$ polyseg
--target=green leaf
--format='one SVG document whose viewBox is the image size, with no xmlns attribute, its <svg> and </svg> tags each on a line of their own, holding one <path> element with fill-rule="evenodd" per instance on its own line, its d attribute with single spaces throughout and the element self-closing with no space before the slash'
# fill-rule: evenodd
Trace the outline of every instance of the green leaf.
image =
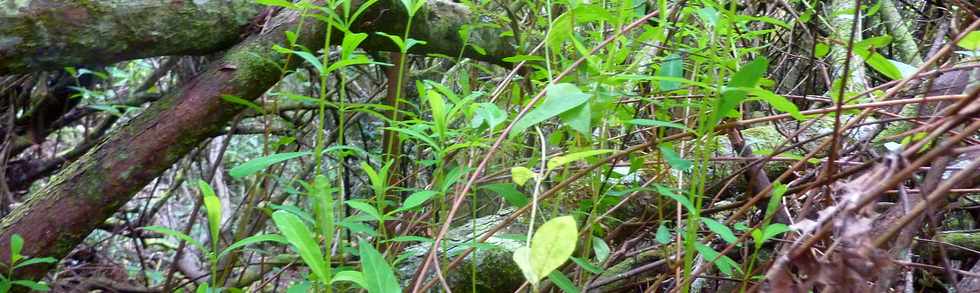
<svg viewBox="0 0 980 293">
<path fill-rule="evenodd" d="M 578 293 L 580 292 L 576 285 L 560 271 L 554 271 L 548 275 L 549 280 L 553 283 L 563 291 L 567 293 Z"/>
<path fill-rule="evenodd" d="M 787 190 L 787 186 L 778 182 L 773 182 L 772 194 L 768 202 L 765 217 L 768 218 L 777 211 L 781 204 L 781 200 L 783 196 Z"/>
<path fill-rule="evenodd" d="M 683 58 L 679 55 L 675 53 L 667 56 L 655 73 L 655 76 L 662 77 L 679 78 L 683 78 Z M 673 91 L 681 88 L 681 83 L 673 80 L 660 80 L 659 85 L 661 91 Z"/>
<path fill-rule="evenodd" d="M 592 272 L 590 273 L 598 274 L 602 273 L 603 270 L 599 267 L 595 265 L 588 262 L 587 260 L 576 257 L 571 257 L 572 260 L 578 265 L 587 271 Z"/>
<path fill-rule="evenodd" d="M 675 152 L 671 146 L 667 144 L 660 144 L 658 147 L 665 159 L 672 168 L 679 171 L 686 171 L 690 169 L 693 165 L 691 161 L 683 159 L 677 152 Z"/>
<path fill-rule="evenodd" d="M 342 50 L 342 54 L 341 59 L 348 59 L 350 56 L 356 49 L 369 35 L 365 33 L 345 33 L 341 46 Z"/>
<path fill-rule="evenodd" d="M 405 42 L 404 42 L 400 36 L 388 34 L 383 32 L 374 32 L 379 35 L 384 36 L 390 39 L 399 47 L 401 53 L 402 52 L 406 52 L 407 50 Z M 401 0 L 404 1 L 409 1 L 407 0 Z"/>
<path fill-rule="evenodd" d="M 447 131 L 446 118 L 446 105 L 445 101 L 442 96 L 438 92 L 434 91 L 427 91 L 426 96 L 428 103 L 430 107 L 433 121 L 436 131 L 441 137 Z"/>
<path fill-rule="evenodd" d="M 416 45 L 422 45 L 427 44 L 427 42 L 422 40 L 412 39 L 414 38 L 408 38 L 405 44 L 406 44 L 406 48 L 405 49 L 407 53 L 407 49 L 408 50 Z M 419 1 L 422 2 L 426 2 L 424 1 Z"/>
<path fill-rule="evenodd" d="M 238 249 L 250 245 L 263 242 L 274 242 L 284 244 L 288 244 L 288 242 L 282 235 L 274 234 L 258 234 L 240 240 L 230 245 L 220 252 L 218 256 L 219 259 L 228 254 L 233 252 Z"/>
<path fill-rule="evenodd" d="M 158 226 L 149 226 L 142 228 L 143 230 L 162 234 L 176 238 L 182 240 L 203 251 L 208 253 L 209 249 L 195 239 L 183 233 L 166 227 Z"/>
<path fill-rule="evenodd" d="M 774 237 L 791 230 L 790 226 L 780 223 L 775 223 L 767 226 L 763 232 L 763 236 L 764 242 Z"/>
<path fill-rule="evenodd" d="M 261 114 L 265 114 L 265 110 L 261 107 L 253 102 L 234 95 L 221 95 L 221 99 L 227 102 L 244 106 L 253 110 L 257 113 Z"/>
<path fill-rule="evenodd" d="M 265 5 L 274 6 L 278 6 L 283 7 L 289 9 L 295 9 L 296 7 L 292 2 L 285 0 L 256 0 L 256 3 Z"/>
<path fill-rule="evenodd" d="M 526 62 L 537 61 L 544 62 L 545 60 L 543 57 L 534 55 L 513 55 L 515 56 L 506 57 L 500 60 L 502 61 L 510 63 L 518 63 L 528 61 Z"/>
<path fill-rule="evenodd" d="M 333 278 L 330 282 L 332 284 L 336 282 L 351 282 L 356 284 L 362 288 L 367 288 L 366 282 L 363 274 L 359 271 L 353 271 L 349 270 L 347 271 L 341 271 L 336 273 Z"/>
<path fill-rule="evenodd" d="M 550 28 L 547 32 L 545 39 L 546 44 L 554 51 L 559 51 L 561 48 L 563 43 L 571 37 L 574 26 L 572 17 L 567 12 L 556 17 L 549 27 Z"/>
<path fill-rule="evenodd" d="M 329 180 L 326 176 L 319 174 L 314 177 L 310 193 L 316 226 L 320 235 L 332 235 L 335 230 L 335 221 L 334 216 L 335 206 L 333 194 L 335 190 L 330 184 Z"/>
<path fill-rule="evenodd" d="M 898 61 L 889 59 L 888 61 L 889 61 L 898 69 L 901 74 L 902 79 L 903 78 L 908 78 L 912 77 L 917 71 L 919 69 L 911 65 Z"/>
<path fill-rule="evenodd" d="M 517 190 L 516 185 L 512 183 L 497 183 L 483 186 L 482 188 L 491 190 L 492 191 L 503 197 L 506 202 L 512 206 L 517 207 L 522 207 L 528 204 L 529 200 L 524 194 Z"/>
<path fill-rule="evenodd" d="M 435 191 L 431 190 L 422 190 L 412 194 L 403 202 L 402 206 L 390 213 L 395 213 L 410 210 L 422 205 L 431 198 L 439 193 Z"/>
<path fill-rule="evenodd" d="M 760 99 L 767 103 L 776 110 L 790 114 L 794 118 L 798 120 L 805 120 L 805 116 L 801 114 L 797 106 L 793 103 L 784 97 L 776 94 L 768 90 L 757 88 L 755 88 L 750 91 Z"/>
<path fill-rule="evenodd" d="M 902 73 L 894 63 L 879 53 L 875 52 L 869 52 L 865 50 L 854 49 L 856 53 L 864 59 L 867 64 L 880 73 L 893 80 L 897 80 L 902 78 Z"/>
<path fill-rule="evenodd" d="M 414 1 L 412 0 L 401 0 L 401 2 L 402 4 L 409 13 L 409 15 L 413 15 L 412 10 L 414 6 Z"/>
<path fill-rule="evenodd" d="M 378 235 L 377 231 L 372 227 L 361 222 L 347 221 L 352 218 L 348 218 L 343 221 L 341 221 L 338 225 L 346 228 L 355 233 L 362 233 L 373 237 Z"/>
<path fill-rule="evenodd" d="M 320 247 L 305 223 L 294 214 L 286 211 L 277 211 L 272 214 L 273 221 L 285 238 L 293 247 L 314 274 L 318 280 L 326 282 L 328 274 L 328 265 L 324 260 Z"/>
<path fill-rule="evenodd" d="M 307 293 L 312 291 L 312 284 L 310 281 L 306 280 L 302 280 L 300 281 L 295 283 L 286 289 L 286 293 Z"/>
<path fill-rule="evenodd" d="M 594 156 L 613 152 L 613 150 L 588 150 L 574 153 L 566 155 L 558 156 L 552 158 L 548 160 L 547 165 L 548 171 L 553 170 L 569 163 L 587 158 Z"/>
<path fill-rule="evenodd" d="M 859 42 L 854 45 L 855 50 L 859 49 L 862 51 L 873 48 L 882 48 L 886 46 L 892 42 L 893 38 L 887 35 L 879 36 L 865 39 Z"/>
<path fill-rule="evenodd" d="M 589 136 L 592 134 L 591 127 L 592 112 L 590 104 L 586 102 L 581 105 L 559 115 L 559 118 L 572 129 L 585 136 Z"/>
<path fill-rule="evenodd" d="M 561 83 L 547 86 L 547 95 L 541 104 L 529 112 L 522 118 L 514 124 L 510 136 L 513 137 L 521 134 L 528 128 L 572 109 L 589 101 L 590 95 L 584 93 L 575 85 L 568 83 Z"/>
<path fill-rule="evenodd" d="M 394 273 L 382 254 L 375 249 L 371 243 L 361 239 L 358 245 L 362 268 L 362 273 L 364 278 L 365 288 L 371 293 L 400 293 L 401 289 L 397 279 Z"/>
<path fill-rule="evenodd" d="M 658 184 L 655 185 L 657 192 L 680 203 L 684 207 L 690 212 L 694 212 L 696 211 L 693 205 L 688 198 L 684 197 L 673 192 L 670 188 Z"/>
<path fill-rule="evenodd" d="M 30 280 L 16 280 L 11 282 L 12 284 L 24 287 L 26 287 L 34 291 L 40 291 L 45 292 L 50 291 L 50 287 L 43 283 L 38 282 Z"/>
<path fill-rule="evenodd" d="M 607 243 L 601 238 L 593 236 L 592 245 L 593 243 L 593 249 L 595 253 L 597 262 L 603 262 L 609 257 L 611 250 Z"/>
<path fill-rule="evenodd" d="M 308 52 L 302 51 L 297 51 L 293 50 L 292 53 L 300 57 L 310 64 L 316 69 L 318 73 L 323 74 L 328 73 L 324 70 L 324 66 L 319 59 L 315 56 Z"/>
<path fill-rule="evenodd" d="M 474 116 L 470 124 L 474 128 L 478 128 L 486 124 L 492 131 L 500 124 L 506 120 L 507 114 L 494 103 L 480 103 L 477 104 Z"/>
<path fill-rule="evenodd" d="M 401 235 L 403 236 L 399 236 L 385 240 L 382 241 L 383 243 L 388 242 L 420 242 L 425 243 L 434 242 L 434 240 L 430 238 L 418 236 L 410 235 Z"/>
<path fill-rule="evenodd" d="M 534 172 L 529 169 L 525 167 L 517 166 L 519 167 L 511 167 L 511 176 L 513 181 L 519 186 L 523 186 L 527 181 L 535 176 Z"/>
<path fill-rule="evenodd" d="M 288 153 L 279 153 L 254 159 L 233 168 L 229 171 L 229 175 L 235 178 L 241 178 L 258 172 L 274 164 L 288 160 L 304 156 L 311 154 L 311 152 L 292 152 Z"/>
<path fill-rule="evenodd" d="M 666 127 L 671 128 L 675 128 L 687 131 L 692 130 L 686 126 L 682 124 L 664 121 L 655 120 L 649 119 L 633 119 L 624 122 L 624 123 L 642 126 Z"/>
<path fill-rule="evenodd" d="M 697 14 L 706 25 L 713 27 L 717 24 L 719 16 L 719 12 L 715 9 L 711 7 L 705 7 L 698 10 Z"/>
<path fill-rule="evenodd" d="M 21 259 L 24 257 L 21 254 L 24 242 L 23 237 L 18 234 L 13 234 L 10 239 L 11 264 L 17 263 Z"/>
<path fill-rule="evenodd" d="M 577 224 L 572 216 L 562 216 L 550 220 L 541 225 L 534 234 L 531 241 L 530 262 L 535 276 L 546 276 L 567 261 L 574 251 L 577 241 Z"/>
<path fill-rule="evenodd" d="M 349 206 L 353 208 L 361 211 L 370 216 L 375 220 L 382 221 L 382 216 L 378 210 L 373 206 L 365 201 L 359 200 L 349 200 L 345 202 Z"/>
<path fill-rule="evenodd" d="M 50 264 L 54 264 L 58 262 L 58 260 L 52 257 L 45 257 L 41 258 L 31 258 L 18 263 L 14 266 L 14 269 L 17 269 L 35 264 L 41 264 L 39 263 Z"/>
<path fill-rule="evenodd" d="M 708 228 L 708 229 L 717 234 L 725 241 L 731 244 L 737 243 L 737 238 L 731 229 L 722 223 L 710 218 L 701 218 L 701 220 Z"/>
<path fill-rule="evenodd" d="M 416 139 L 426 144 L 434 149 L 438 152 L 440 145 L 436 141 L 431 138 L 416 131 L 410 129 L 397 127 L 384 127 L 383 129 L 395 131 L 406 135 Z"/>
<path fill-rule="evenodd" d="M 964 49 L 973 50 L 980 50 L 980 31 L 973 31 L 969 33 L 956 44 Z"/>
<path fill-rule="evenodd" d="M 774 237 L 791 230 L 789 226 L 779 223 L 768 225 L 763 230 L 757 229 L 753 229 L 751 233 L 754 240 L 754 245 L 757 250 L 762 247 L 766 241 Z"/>
<path fill-rule="evenodd" d="M 768 60 L 764 57 L 759 57 L 744 66 L 734 74 L 729 82 L 726 90 L 722 91 L 722 95 L 718 100 L 708 120 L 704 125 L 708 130 L 712 129 L 726 116 L 732 111 L 745 99 L 746 95 L 745 90 L 739 88 L 754 88 L 765 73 L 768 66 Z"/>
<path fill-rule="evenodd" d="M 370 64 L 390 66 L 390 64 L 376 62 L 369 58 L 361 55 L 354 56 L 356 57 L 346 59 L 342 59 L 332 63 L 330 65 L 323 74 L 328 75 L 333 72 L 344 67 L 359 65 Z"/>
<path fill-rule="evenodd" d="M 830 48 L 827 44 L 823 43 L 818 43 L 815 45 L 814 52 L 814 57 L 818 58 L 822 58 L 829 54 L 830 50 Z"/>
<path fill-rule="evenodd" d="M 658 228 L 655 235 L 655 239 L 658 243 L 663 244 L 667 244 L 671 242 L 671 236 L 670 232 L 666 226 L 662 223 L 661 223 Z"/>
<path fill-rule="evenodd" d="M 710 261 L 715 264 L 718 269 L 728 276 L 734 276 L 733 274 L 734 270 L 741 272 L 741 269 L 738 264 L 733 260 L 728 257 L 721 254 L 710 247 L 697 241 L 695 245 L 696 250 L 703 255 L 706 260 Z"/>
<path fill-rule="evenodd" d="M 530 253 L 530 247 L 525 246 L 521 246 L 513 252 L 512 258 L 515 262 L 528 282 L 535 286 L 540 279 L 536 274 L 531 264 Z"/>
<path fill-rule="evenodd" d="M 212 251 L 217 251 L 218 244 L 220 239 L 219 237 L 221 221 L 221 205 L 220 201 L 211 187 L 208 183 L 202 180 L 198 180 L 197 184 L 202 193 L 204 205 L 206 209 L 210 235 L 210 239 L 212 246 Z"/>
</svg>

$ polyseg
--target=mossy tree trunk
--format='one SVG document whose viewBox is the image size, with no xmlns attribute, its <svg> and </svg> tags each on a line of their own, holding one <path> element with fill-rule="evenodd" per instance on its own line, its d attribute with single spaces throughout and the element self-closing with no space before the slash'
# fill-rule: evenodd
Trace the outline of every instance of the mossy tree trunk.
<svg viewBox="0 0 980 293">
<path fill-rule="evenodd" d="M 866 75 L 863 60 L 855 54 L 851 53 L 849 62 L 847 62 L 849 52 L 848 43 L 852 37 L 852 30 L 856 30 L 853 36 L 853 42 L 858 44 L 862 39 L 862 23 L 861 18 L 864 14 L 856 13 L 855 1 L 851 0 L 834 0 L 829 3 L 829 17 L 831 34 L 831 38 L 837 41 L 831 43 L 830 58 L 830 63 L 834 65 L 832 76 L 836 82 L 842 81 L 846 71 L 847 74 L 847 82 L 844 89 L 848 92 L 863 92 L 867 87 Z M 837 95 L 836 90 L 832 90 L 831 96 Z M 846 70 L 844 64 L 848 64 Z"/>
<path fill-rule="evenodd" d="M 170 1 L 152 0 L 110 1 L 45 0 L 28 0 L 24 1 L 0 1 L 0 75 L 34 71 L 60 69 L 67 66 L 92 65 L 105 65 L 127 60 L 168 55 L 204 55 L 227 49 L 239 42 L 251 31 L 258 30 L 264 21 L 263 6 L 251 0 Z M 413 21 L 411 37 L 428 43 L 414 47 L 413 52 L 435 52 L 456 57 L 465 43 L 458 32 L 466 25 L 479 23 L 473 14 L 463 6 L 447 0 L 429 0 L 427 5 Z M 354 31 L 370 33 L 362 48 L 383 51 L 397 51 L 397 47 L 387 38 L 373 33 L 379 31 L 397 35 L 403 34 L 407 18 L 400 0 L 382 0 L 372 6 L 352 27 Z M 501 36 L 502 29 L 484 26 L 472 28 L 469 43 L 486 49 L 486 56 L 468 48 L 463 52 L 466 57 L 502 64 L 501 58 L 513 55 L 512 38 Z"/>
<path fill-rule="evenodd" d="M 59 69 L 66 66 L 108 64 L 125 60 L 166 55 L 189 55 L 206 54 L 228 48 L 238 42 L 247 26 L 262 8 L 252 0 L 200 1 L 171 1 L 149 0 L 115 1 L 39 0 L 24 1 L 0 1 L 0 75 L 19 72 Z"/>
</svg>

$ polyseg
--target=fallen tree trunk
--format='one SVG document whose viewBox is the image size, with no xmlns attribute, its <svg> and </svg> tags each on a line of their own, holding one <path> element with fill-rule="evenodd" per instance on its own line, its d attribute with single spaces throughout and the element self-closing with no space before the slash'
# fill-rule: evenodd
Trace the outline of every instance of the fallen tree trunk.
<svg viewBox="0 0 980 293">
<path fill-rule="evenodd" d="M 0 75 L 58 69 L 69 66 L 92 65 L 106 65 L 127 60 L 170 55 L 204 55 L 224 50 L 241 41 L 250 30 L 258 30 L 264 21 L 263 7 L 252 0 L 192 1 L 162 1 L 156 0 L 112 1 L 33 0 L 29 1 L 12 1 L 13 5 L 0 4 Z M 427 40 L 427 44 L 414 47 L 412 52 L 435 52 L 455 56 L 460 53 L 464 42 L 458 34 L 465 24 L 476 24 L 474 16 L 462 5 L 443 0 L 430 0 L 427 7 L 414 19 L 411 36 L 416 39 Z M 351 29 L 371 33 L 362 47 L 369 50 L 397 51 L 397 47 L 388 38 L 372 33 L 380 31 L 401 36 L 408 18 L 400 1 L 384 0 L 373 5 Z M 464 56 L 502 65 L 502 58 L 513 55 L 512 38 L 499 36 L 503 30 L 490 27 L 482 27 L 471 30 L 469 43 L 486 49 L 486 56 L 467 49 Z"/>
<path fill-rule="evenodd" d="M 29 1 L 5 1 L 0 7 L 0 75 L 21 72 L 58 69 L 67 66 L 109 64 L 126 60 L 167 55 L 197 55 L 210 53 L 229 48 L 240 40 L 245 29 L 262 7 L 251 0 L 205 1 L 162 1 L 156 0 L 112 1 L 33 0 Z"/>
<path fill-rule="evenodd" d="M 203 140 L 219 132 L 243 107 L 223 101 L 222 97 L 230 94 L 250 101 L 260 96 L 283 76 L 282 68 L 293 68 L 298 58 L 292 58 L 292 64 L 284 64 L 288 59 L 271 48 L 276 44 L 286 47 L 285 30 L 295 31 L 299 23 L 299 13 L 287 12 L 277 16 L 271 23 L 280 24 L 233 47 L 219 60 L 212 63 L 207 70 L 170 95 L 155 103 L 87 153 L 55 175 L 48 184 L 30 195 L 29 199 L 0 221 L 0 262 L 8 261 L 10 238 L 17 233 L 25 239 L 24 255 L 36 257 L 45 256 L 62 258 L 146 184 L 161 174 Z M 419 49 L 448 54 L 458 54 L 461 47 L 449 45 L 460 37 L 455 31 L 470 20 L 457 4 L 440 1 L 429 1 L 442 4 L 428 7 L 417 19 L 429 21 L 428 25 L 412 25 L 421 29 L 412 32 L 415 38 L 430 41 L 429 46 Z M 374 7 L 361 18 L 368 19 L 390 15 L 384 22 L 363 23 L 356 26 L 360 30 L 395 32 L 389 30 L 398 29 L 395 18 L 405 12 L 397 5 Z M 307 19 L 296 43 L 309 48 L 316 48 L 324 43 L 325 26 L 321 23 Z M 509 46 L 492 47 L 507 42 L 502 38 L 490 38 L 495 32 L 490 28 L 471 33 L 471 40 L 494 54 L 507 54 Z M 20 269 L 15 274 L 16 278 L 41 278 L 49 267 L 35 265 Z M 489 55 L 499 59 L 504 55 Z"/>
</svg>

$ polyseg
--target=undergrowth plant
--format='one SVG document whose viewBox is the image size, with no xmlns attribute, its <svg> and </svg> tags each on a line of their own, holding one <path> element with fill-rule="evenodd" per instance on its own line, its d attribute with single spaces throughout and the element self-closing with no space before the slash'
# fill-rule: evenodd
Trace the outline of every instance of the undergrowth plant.
<svg viewBox="0 0 980 293">
<path fill-rule="evenodd" d="M 873 68 L 870 81 L 905 82 L 925 69 L 890 59 L 886 49 L 900 41 L 888 35 L 840 40 L 838 28 L 822 37 L 814 27 L 835 21 L 819 16 L 819 1 L 794 0 L 760 4 L 750 1 L 684 0 L 503 1 L 383 0 L 256 0 L 268 13 L 296 15 L 298 27 L 283 33 L 281 42 L 268 48 L 286 61 L 277 65 L 281 82 L 255 101 L 228 94 L 221 100 L 244 110 L 223 134 L 251 131 L 220 149 L 221 156 L 206 159 L 212 170 L 189 171 L 196 184 L 196 207 L 204 207 L 206 226 L 187 225 L 183 232 L 157 224 L 141 228 L 186 243 L 207 260 L 206 278 L 181 282 L 179 288 L 195 283 L 197 292 L 281 290 L 288 292 L 398 292 L 528 290 L 535 292 L 593 292 L 637 275 L 635 289 L 702 292 L 707 277 L 737 284 L 730 290 L 753 291 L 774 263 L 775 240 L 801 228 L 778 221 L 790 202 L 799 209 L 799 166 L 828 164 L 828 173 L 804 178 L 825 183 L 835 176 L 839 145 L 833 145 L 825 160 L 799 154 L 813 142 L 784 139 L 814 123 L 833 124 L 827 134 L 834 142 L 852 139 L 845 130 L 867 105 L 846 78 L 827 73 L 807 87 L 825 90 L 827 95 L 789 95 L 804 90 L 782 84 L 788 58 L 857 57 L 858 65 Z M 14 235 L 7 277 L 0 278 L 0 292 L 17 286 L 46 291 L 46 283 L 8 279 L 18 268 L 55 260 L 20 256 L 23 239 Z M 766 122 L 779 136 L 779 147 L 742 137 L 747 127 Z M 517 284 L 495 287 L 481 271 L 501 267 L 501 274 L 520 272 Z M 920 129 L 892 147 L 930 147 L 928 133 Z M 777 178 L 762 166 L 777 157 L 795 164 Z M 68 71 L 77 83 L 85 73 L 107 80 L 128 75 L 72 69 Z M 76 96 L 102 102 L 112 93 L 84 88 Z M 840 144 L 855 149 L 876 147 L 869 138 Z M 323 32 L 321 45 L 300 42 L 310 31 Z M 123 106 L 90 106 L 121 118 Z M 871 4 L 847 10 L 855 15 L 878 13 Z M 776 46 L 805 33 L 810 43 Z M 483 48 L 498 39 L 514 40 L 506 48 Z M 782 52 L 795 46 L 809 46 L 800 57 Z M 871 99 L 896 93 L 868 90 Z M 468 25 L 454 24 L 462 17 L 474 17 Z M 393 51 L 389 58 L 377 53 L 377 47 Z M 962 47 L 977 43 L 974 33 Z M 661 273 L 645 276 L 655 264 Z M 171 288 L 172 269 L 163 288 Z M 943 96 L 952 102 L 965 96 Z M 833 112 L 818 103 L 834 104 Z M 900 165 L 915 157 L 905 154 Z"/>
</svg>

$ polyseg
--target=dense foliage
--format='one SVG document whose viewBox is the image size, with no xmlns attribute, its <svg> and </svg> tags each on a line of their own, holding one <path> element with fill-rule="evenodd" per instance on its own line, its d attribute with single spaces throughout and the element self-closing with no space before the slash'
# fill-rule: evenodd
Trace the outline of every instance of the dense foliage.
<svg viewBox="0 0 980 293">
<path fill-rule="evenodd" d="M 0 226 L 0 290 L 144 292 L 662 292 L 795 292 L 980 291 L 980 235 L 975 234 L 980 186 L 980 6 L 969 1 L 835 0 L 738 1 L 704 0 L 463 0 L 248 0 L 216 8 L 203 1 L 177 1 L 152 12 L 122 4 L 29 5 L 0 12 L 0 75 L 0 210 L 5 216 Z M 89 39 L 99 28 L 120 31 L 118 16 L 144 15 L 146 19 L 133 19 L 129 38 Z M 201 41 L 206 26 L 222 40 Z M 36 48 L 53 39 L 49 52 Z"/>
</svg>

